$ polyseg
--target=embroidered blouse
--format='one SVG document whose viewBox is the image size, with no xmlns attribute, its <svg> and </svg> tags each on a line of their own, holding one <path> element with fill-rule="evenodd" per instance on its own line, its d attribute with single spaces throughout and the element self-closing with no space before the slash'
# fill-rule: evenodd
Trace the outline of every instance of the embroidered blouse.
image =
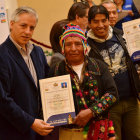
<svg viewBox="0 0 140 140">
<path fill-rule="evenodd" d="M 80 79 L 79 78 L 77 74 L 69 64 L 67 64 L 66 60 L 63 61 L 58 64 L 50 70 L 50 76 L 58 76 L 63 75 L 70 74 L 71 80 L 75 107 L 76 113 L 77 115 L 81 110 L 89 108 L 93 111 L 94 116 L 98 119 L 99 118 L 116 102 L 118 97 L 116 88 L 115 83 L 110 73 L 109 72 L 107 67 L 106 64 L 105 64 L 99 60 L 95 60 L 91 58 L 87 57 L 85 57 L 85 61 L 83 66 Z"/>
</svg>

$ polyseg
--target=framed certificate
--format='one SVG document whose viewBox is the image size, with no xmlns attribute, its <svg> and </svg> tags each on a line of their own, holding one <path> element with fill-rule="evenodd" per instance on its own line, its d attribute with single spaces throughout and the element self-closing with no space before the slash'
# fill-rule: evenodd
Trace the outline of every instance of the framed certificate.
<svg viewBox="0 0 140 140">
<path fill-rule="evenodd" d="M 70 75 L 65 75 L 63 76 L 58 76 L 56 77 L 39 80 L 40 86 L 41 95 L 42 105 L 43 111 L 44 121 L 50 124 L 50 125 L 57 126 L 68 124 L 71 124 L 73 119 L 75 116 L 75 112 L 73 96 L 72 91 L 71 84 Z"/>
<path fill-rule="evenodd" d="M 135 61 L 140 61 L 140 19 L 135 19 L 137 20 L 133 20 L 128 22 L 123 23 L 124 38 L 126 39 L 127 47 L 129 54 L 132 60 L 132 61 L 137 62 Z"/>
</svg>

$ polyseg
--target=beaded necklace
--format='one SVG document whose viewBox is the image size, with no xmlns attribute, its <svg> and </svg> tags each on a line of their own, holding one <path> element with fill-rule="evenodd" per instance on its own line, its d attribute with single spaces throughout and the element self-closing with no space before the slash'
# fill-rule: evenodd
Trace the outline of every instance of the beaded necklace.
<svg viewBox="0 0 140 140">
<path fill-rule="evenodd" d="M 92 62 L 95 67 L 96 71 L 96 72 L 91 71 L 87 70 L 85 70 L 85 66 L 88 64 L 88 60 L 86 58 L 85 60 L 85 64 L 84 62 L 83 70 L 82 70 L 84 74 L 84 75 L 88 80 L 85 85 L 85 88 L 82 87 L 80 83 L 80 81 L 77 75 L 73 70 L 71 66 L 67 64 L 67 61 L 66 64 L 66 69 L 70 74 L 71 77 L 74 82 L 74 85 L 72 86 L 74 94 L 75 94 L 77 98 L 78 106 L 81 106 L 79 110 L 83 109 L 87 109 L 89 107 L 90 103 L 97 100 L 98 96 L 98 90 L 97 81 L 93 75 L 97 74 L 98 73 L 99 75 L 100 71 L 99 73 L 99 68 L 95 61 L 93 59 Z"/>
</svg>

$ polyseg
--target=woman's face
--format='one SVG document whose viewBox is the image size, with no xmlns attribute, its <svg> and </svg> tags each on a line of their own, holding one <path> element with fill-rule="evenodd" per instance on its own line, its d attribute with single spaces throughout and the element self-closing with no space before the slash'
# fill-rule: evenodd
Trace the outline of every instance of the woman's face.
<svg viewBox="0 0 140 140">
<path fill-rule="evenodd" d="M 124 0 L 114 0 L 114 1 L 116 4 L 117 5 L 124 2 L 122 1 Z"/>
</svg>

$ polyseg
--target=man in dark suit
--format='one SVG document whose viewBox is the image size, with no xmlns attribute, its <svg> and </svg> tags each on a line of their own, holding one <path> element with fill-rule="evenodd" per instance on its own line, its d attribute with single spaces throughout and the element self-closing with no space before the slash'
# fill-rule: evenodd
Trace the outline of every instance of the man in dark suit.
<svg viewBox="0 0 140 140">
<path fill-rule="evenodd" d="M 53 130 L 53 126 L 51 126 L 42 120 L 41 121 L 42 116 L 40 95 L 39 88 L 39 82 L 38 84 L 39 79 L 46 78 L 49 70 L 49 67 L 47 63 L 43 52 L 41 48 L 31 44 L 29 41 L 31 38 L 34 30 L 37 23 L 38 17 L 36 13 L 32 8 L 26 7 L 21 7 L 16 9 L 12 16 L 10 23 L 10 29 L 11 33 L 4 43 L 0 45 L 0 140 L 34 140 L 41 139 L 38 134 L 43 136 L 48 134 Z"/>
</svg>

